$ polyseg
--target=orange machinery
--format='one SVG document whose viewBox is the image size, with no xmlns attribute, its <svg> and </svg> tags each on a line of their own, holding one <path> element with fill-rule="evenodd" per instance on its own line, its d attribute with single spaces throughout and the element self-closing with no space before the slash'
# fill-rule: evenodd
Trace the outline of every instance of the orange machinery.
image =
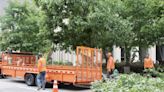
<svg viewBox="0 0 164 92">
<path fill-rule="evenodd" d="M 86 47 L 78 46 L 76 50 L 76 64 L 75 66 L 57 65 L 47 65 L 46 78 L 47 82 L 52 82 L 50 81 L 57 80 L 58 82 L 67 83 L 71 83 L 75 85 L 87 85 L 96 80 L 101 80 L 102 78 L 102 51 L 101 49 L 97 49 Z M 36 78 L 37 72 L 38 71 L 36 65 L 37 63 L 36 56 L 30 53 L 14 53 L 10 54 L 6 53 L 3 53 L 2 56 L 2 61 L 0 66 L 2 75 L 11 76 L 11 77 L 20 78 L 24 79 L 27 85 L 35 85 Z"/>
</svg>

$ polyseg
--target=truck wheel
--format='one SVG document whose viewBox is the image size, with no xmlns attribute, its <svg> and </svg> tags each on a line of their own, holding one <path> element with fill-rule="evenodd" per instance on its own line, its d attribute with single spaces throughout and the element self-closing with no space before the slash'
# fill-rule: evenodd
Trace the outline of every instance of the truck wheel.
<svg viewBox="0 0 164 92">
<path fill-rule="evenodd" d="M 0 79 L 6 78 L 6 76 L 4 75 L 0 75 Z"/>
<path fill-rule="evenodd" d="M 4 78 L 3 77 L 3 75 L 0 75 L 0 79 Z"/>
<path fill-rule="evenodd" d="M 32 74 L 26 74 L 25 77 L 25 81 L 28 86 L 33 86 L 35 83 L 35 76 Z"/>
</svg>

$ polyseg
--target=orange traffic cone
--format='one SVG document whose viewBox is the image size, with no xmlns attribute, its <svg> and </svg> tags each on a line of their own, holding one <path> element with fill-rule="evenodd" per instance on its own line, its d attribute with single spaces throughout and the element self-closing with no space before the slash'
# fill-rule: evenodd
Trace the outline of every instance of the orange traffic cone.
<svg viewBox="0 0 164 92">
<path fill-rule="evenodd" d="M 53 92 L 58 92 L 58 85 L 56 80 L 54 80 L 53 87 Z"/>
</svg>

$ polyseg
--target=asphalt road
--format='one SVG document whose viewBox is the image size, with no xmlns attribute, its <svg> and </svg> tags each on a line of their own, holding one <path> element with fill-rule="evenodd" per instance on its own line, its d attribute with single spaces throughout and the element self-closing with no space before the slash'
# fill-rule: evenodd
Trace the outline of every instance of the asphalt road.
<svg viewBox="0 0 164 92">
<path fill-rule="evenodd" d="M 43 90 L 37 91 L 37 87 L 35 86 L 27 86 L 23 80 L 17 79 L 6 78 L 4 79 L 0 79 L 0 92 L 52 92 L 52 85 L 48 85 L 46 88 L 46 90 Z M 59 92 L 91 92 L 91 90 L 89 89 L 84 88 L 80 88 L 69 85 L 59 85 Z"/>
</svg>

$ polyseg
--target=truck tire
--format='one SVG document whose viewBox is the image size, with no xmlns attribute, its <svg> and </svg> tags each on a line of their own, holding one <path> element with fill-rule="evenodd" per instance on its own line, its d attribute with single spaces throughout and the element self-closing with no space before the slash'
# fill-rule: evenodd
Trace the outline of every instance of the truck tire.
<svg viewBox="0 0 164 92">
<path fill-rule="evenodd" d="M 5 77 L 1 72 L 1 68 L 0 70 L 0 79 L 5 78 Z"/>
<path fill-rule="evenodd" d="M 6 76 L 1 74 L 0 75 L 0 79 L 2 79 L 6 78 Z"/>
<path fill-rule="evenodd" d="M 25 82 L 28 86 L 32 86 L 35 85 L 35 75 L 31 74 L 26 74 L 25 77 Z"/>
</svg>

